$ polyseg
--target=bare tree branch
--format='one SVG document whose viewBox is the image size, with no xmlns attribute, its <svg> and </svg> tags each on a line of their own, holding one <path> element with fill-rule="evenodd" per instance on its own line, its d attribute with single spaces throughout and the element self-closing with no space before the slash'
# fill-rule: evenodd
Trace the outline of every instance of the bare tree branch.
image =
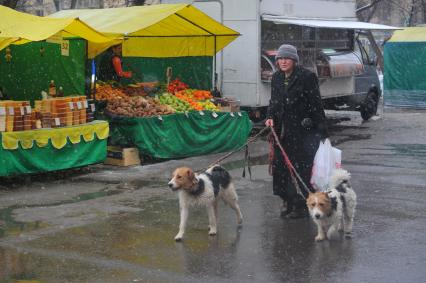
<svg viewBox="0 0 426 283">
<path fill-rule="evenodd" d="M 356 13 L 358 14 L 366 10 L 376 6 L 376 4 L 382 1 L 383 0 L 372 0 L 372 2 L 371 3 L 364 6 L 356 9 Z"/>
</svg>

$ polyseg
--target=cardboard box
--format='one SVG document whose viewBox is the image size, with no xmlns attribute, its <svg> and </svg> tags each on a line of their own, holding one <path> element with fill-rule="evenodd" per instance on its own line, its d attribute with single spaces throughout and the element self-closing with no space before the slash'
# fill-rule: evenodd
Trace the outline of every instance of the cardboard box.
<svg viewBox="0 0 426 283">
<path fill-rule="evenodd" d="M 139 152 L 137 148 L 123 148 L 111 146 L 108 146 L 107 151 L 107 157 L 104 163 L 110 165 L 123 166 L 140 165 L 141 161 L 139 156 Z"/>
<path fill-rule="evenodd" d="M 239 112 L 240 110 L 240 106 L 235 104 L 230 104 L 226 106 L 220 106 L 220 111 L 223 112 Z"/>
</svg>

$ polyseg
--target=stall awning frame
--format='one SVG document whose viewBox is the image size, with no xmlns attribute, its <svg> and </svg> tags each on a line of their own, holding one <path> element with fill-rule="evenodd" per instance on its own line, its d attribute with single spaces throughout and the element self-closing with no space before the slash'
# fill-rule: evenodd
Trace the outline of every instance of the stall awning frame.
<svg viewBox="0 0 426 283">
<path fill-rule="evenodd" d="M 310 19 L 290 18 L 278 16 L 268 15 L 263 15 L 262 19 L 266 21 L 270 21 L 276 24 L 291 24 L 295 25 L 311 27 L 316 28 L 324 28 L 343 29 L 366 30 L 397 30 L 401 28 L 396 27 L 378 24 L 356 21 L 350 21 L 343 19 Z"/>
</svg>

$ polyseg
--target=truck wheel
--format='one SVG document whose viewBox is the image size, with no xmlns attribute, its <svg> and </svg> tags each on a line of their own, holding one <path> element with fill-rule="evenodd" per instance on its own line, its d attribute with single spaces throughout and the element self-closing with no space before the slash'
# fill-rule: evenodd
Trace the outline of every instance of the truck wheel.
<svg viewBox="0 0 426 283">
<path fill-rule="evenodd" d="M 376 114 L 378 106 L 379 98 L 377 93 L 372 91 L 370 91 L 365 98 L 360 107 L 360 111 L 362 119 L 366 121 Z"/>
</svg>

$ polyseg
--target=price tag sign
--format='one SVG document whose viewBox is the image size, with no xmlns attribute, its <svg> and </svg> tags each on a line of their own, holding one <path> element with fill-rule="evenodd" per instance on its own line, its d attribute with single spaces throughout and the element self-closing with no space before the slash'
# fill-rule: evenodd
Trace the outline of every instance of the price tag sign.
<svg viewBox="0 0 426 283">
<path fill-rule="evenodd" d="M 77 109 L 82 109 L 82 105 L 80 101 L 76 102 L 77 105 Z"/>
<path fill-rule="evenodd" d="M 90 107 L 91 105 L 91 111 L 94 112 L 95 112 L 95 104 L 91 104 Z"/>
<path fill-rule="evenodd" d="M 0 115 L 4 115 L 2 116 L 6 115 L 6 108 L 4 107 L 0 107 Z"/>
<path fill-rule="evenodd" d="M 238 116 L 242 117 L 242 116 L 241 112 L 238 112 Z"/>
<path fill-rule="evenodd" d="M 23 106 L 20 106 L 20 111 L 22 116 L 26 115 L 25 114 L 25 110 Z"/>
<path fill-rule="evenodd" d="M 83 103 L 84 108 L 88 108 L 88 104 L 87 100 L 84 100 Z"/>
<path fill-rule="evenodd" d="M 8 107 L 9 116 L 10 115 L 14 115 L 14 108 L 12 107 Z"/>
<path fill-rule="evenodd" d="M 73 102 L 69 102 L 69 106 L 70 110 L 73 110 L 74 109 L 74 105 Z"/>
<path fill-rule="evenodd" d="M 215 112 L 212 112 L 212 116 L 215 118 L 219 117 L 217 116 L 219 115 Z"/>
<path fill-rule="evenodd" d="M 25 109 L 27 114 L 31 114 L 32 112 L 31 106 L 25 106 Z"/>
<path fill-rule="evenodd" d="M 60 118 L 54 118 L 55 124 L 56 126 L 60 126 Z"/>
<path fill-rule="evenodd" d="M 187 118 L 189 118 L 189 116 L 188 111 L 185 111 L 184 113 Z"/>
<path fill-rule="evenodd" d="M 236 117 L 235 116 L 233 112 L 230 112 L 230 116 L 232 117 Z"/>
<path fill-rule="evenodd" d="M 199 111 L 199 113 L 201 116 L 205 115 L 203 111 Z"/>
<path fill-rule="evenodd" d="M 69 53 L 70 45 L 68 40 L 63 40 L 61 43 L 61 55 L 64 56 L 69 56 Z"/>
<path fill-rule="evenodd" d="M 158 119 L 161 121 L 163 121 L 163 119 L 161 115 L 158 115 Z"/>
</svg>

